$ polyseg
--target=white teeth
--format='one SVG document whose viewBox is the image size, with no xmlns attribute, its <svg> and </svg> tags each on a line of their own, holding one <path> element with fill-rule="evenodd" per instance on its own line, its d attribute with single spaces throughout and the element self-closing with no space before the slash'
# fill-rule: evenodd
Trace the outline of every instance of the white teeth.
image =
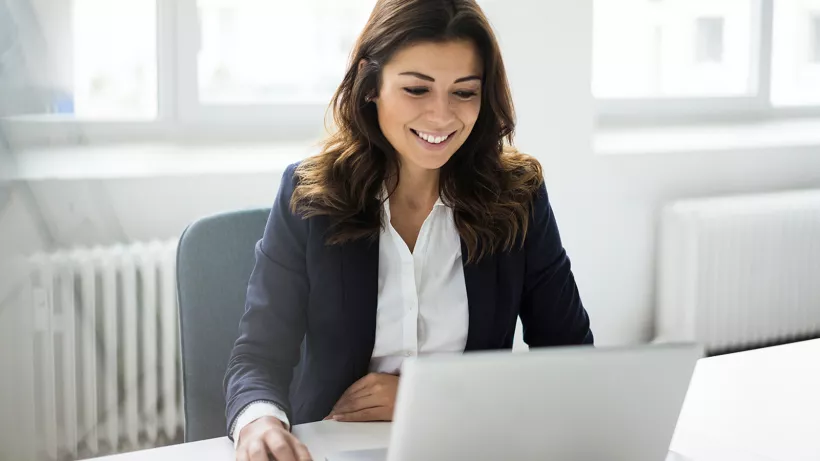
<svg viewBox="0 0 820 461">
<path fill-rule="evenodd" d="M 434 136 L 421 132 L 416 132 L 419 137 L 424 140 L 430 143 L 434 144 L 438 144 L 448 139 L 450 135 L 444 136 Z"/>
</svg>

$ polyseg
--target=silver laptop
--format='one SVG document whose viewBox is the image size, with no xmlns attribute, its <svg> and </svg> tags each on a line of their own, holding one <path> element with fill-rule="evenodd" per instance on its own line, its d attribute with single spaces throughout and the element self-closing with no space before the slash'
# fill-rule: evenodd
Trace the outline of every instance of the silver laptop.
<svg viewBox="0 0 820 461">
<path fill-rule="evenodd" d="M 702 355 L 702 349 L 695 345 L 661 345 L 623 348 L 574 347 L 543 349 L 526 353 L 496 352 L 424 357 L 406 361 L 403 366 L 389 449 L 342 453 L 326 458 L 330 461 L 504 460 L 619 461 L 660 461 L 667 459 L 670 442 L 696 362 Z"/>
</svg>

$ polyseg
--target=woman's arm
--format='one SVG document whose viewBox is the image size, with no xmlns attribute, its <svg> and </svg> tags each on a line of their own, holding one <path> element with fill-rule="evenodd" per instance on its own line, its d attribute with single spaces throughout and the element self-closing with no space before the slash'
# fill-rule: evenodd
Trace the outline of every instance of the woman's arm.
<svg viewBox="0 0 820 461">
<path fill-rule="evenodd" d="M 520 313 L 523 329 L 523 340 L 531 347 L 584 344 L 593 344 L 593 337 L 588 316 L 582 304 L 571 268 L 570 261 L 562 245 L 557 225 L 548 198 L 546 187 L 542 186 L 532 204 L 531 219 L 525 243 L 526 262 L 524 288 Z"/>
<path fill-rule="evenodd" d="M 294 368 L 299 361 L 300 347 L 306 328 L 306 309 L 309 289 L 305 256 L 308 222 L 290 212 L 290 201 L 295 185 L 294 164 L 285 171 L 262 238 L 256 245 L 256 262 L 249 281 L 245 311 L 239 324 L 239 336 L 232 351 L 224 382 L 229 436 L 233 437 L 232 429 L 237 418 L 249 404 L 260 401 L 269 402 L 284 411 L 288 419 L 292 419 L 288 395 Z"/>
</svg>

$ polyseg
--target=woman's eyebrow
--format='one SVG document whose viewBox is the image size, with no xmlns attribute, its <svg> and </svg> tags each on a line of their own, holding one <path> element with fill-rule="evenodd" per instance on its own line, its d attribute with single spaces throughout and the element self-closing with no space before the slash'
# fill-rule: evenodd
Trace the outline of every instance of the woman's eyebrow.
<svg viewBox="0 0 820 461">
<path fill-rule="evenodd" d="M 411 76 L 427 81 L 434 82 L 436 80 L 432 77 L 421 73 L 412 71 L 403 72 L 398 75 Z M 462 77 L 455 80 L 454 83 L 460 83 L 468 81 L 477 80 L 481 80 L 481 77 L 477 75 L 469 75 L 471 76 Z"/>
</svg>

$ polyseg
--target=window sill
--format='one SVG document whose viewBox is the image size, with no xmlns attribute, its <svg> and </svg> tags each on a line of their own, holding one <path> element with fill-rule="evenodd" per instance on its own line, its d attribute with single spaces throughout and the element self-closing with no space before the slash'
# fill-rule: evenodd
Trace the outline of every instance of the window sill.
<svg viewBox="0 0 820 461">
<path fill-rule="evenodd" d="M 58 179 L 63 180 L 154 177 L 161 176 L 186 176 L 208 174 L 229 174 L 280 173 L 290 164 L 302 159 L 318 150 L 318 146 L 310 143 L 269 143 L 221 144 L 210 146 L 166 143 L 148 144 L 128 143 L 96 146 L 54 147 L 21 150 L 15 153 L 16 173 L 11 179 L 26 180 Z M 767 150 L 776 151 L 803 149 L 817 149 L 820 153 L 820 119 L 805 119 L 774 122 L 765 122 L 729 125 L 707 125 L 598 129 L 593 138 L 594 152 L 599 155 L 679 154 L 705 152 L 729 152 Z"/>
<path fill-rule="evenodd" d="M 290 164 L 300 160 L 317 151 L 318 147 L 305 143 L 292 144 L 231 144 L 211 146 L 164 144 L 132 144 L 32 149 L 15 153 L 17 170 L 14 179 L 23 180 L 47 180 L 52 179 L 69 180 L 132 178 L 218 174 L 230 174 L 281 173 Z"/>
<path fill-rule="evenodd" d="M 820 149 L 820 119 L 803 119 L 799 120 L 770 121 L 739 124 L 722 124 L 628 128 L 600 128 L 593 137 L 593 151 L 599 155 L 629 155 L 690 153 L 703 152 L 732 152 L 756 150 L 774 150 L 815 148 Z"/>
</svg>

